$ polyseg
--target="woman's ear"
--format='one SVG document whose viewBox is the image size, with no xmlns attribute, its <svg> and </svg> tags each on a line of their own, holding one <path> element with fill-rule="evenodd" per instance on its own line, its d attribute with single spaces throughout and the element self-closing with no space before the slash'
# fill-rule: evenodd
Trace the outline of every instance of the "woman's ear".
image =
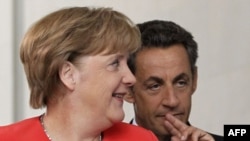
<svg viewBox="0 0 250 141">
<path fill-rule="evenodd" d="M 75 81 L 74 75 L 75 71 L 74 65 L 69 62 L 65 62 L 59 71 L 59 76 L 63 84 L 70 90 L 74 90 L 76 82 Z"/>
<path fill-rule="evenodd" d="M 124 96 L 124 100 L 128 102 L 129 103 L 134 103 L 135 99 L 134 101 L 134 95 L 133 90 L 131 90 Z"/>
</svg>

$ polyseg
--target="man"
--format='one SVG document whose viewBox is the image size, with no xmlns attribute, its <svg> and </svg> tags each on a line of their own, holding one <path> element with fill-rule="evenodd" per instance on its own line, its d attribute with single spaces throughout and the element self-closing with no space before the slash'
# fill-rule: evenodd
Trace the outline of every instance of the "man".
<svg viewBox="0 0 250 141">
<path fill-rule="evenodd" d="M 140 49 L 131 56 L 128 62 L 129 66 L 137 81 L 133 87 L 131 93 L 125 97 L 125 100 L 134 104 L 135 118 L 132 123 L 143 127 L 152 130 L 156 135 L 160 141 L 167 141 L 171 139 L 172 133 L 168 129 L 169 122 L 167 121 L 166 114 L 172 115 L 175 119 L 187 124 L 193 131 L 197 131 L 204 133 L 200 129 L 190 126 L 188 121 L 191 109 L 191 98 L 196 89 L 197 83 L 197 72 L 196 61 L 198 57 L 197 48 L 197 44 L 190 33 L 183 28 L 173 22 L 156 20 L 150 21 L 138 25 L 141 33 L 142 45 Z M 211 134 L 216 141 L 222 141 L 224 137 Z M 203 137 L 197 137 L 199 141 Z M 191 138 L 196 135 L 190 135 Z"/>
</svg>

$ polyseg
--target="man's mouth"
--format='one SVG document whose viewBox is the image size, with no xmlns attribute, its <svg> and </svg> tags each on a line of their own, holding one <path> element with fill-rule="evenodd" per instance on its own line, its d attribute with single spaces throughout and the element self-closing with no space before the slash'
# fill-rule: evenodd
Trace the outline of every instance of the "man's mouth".
<svg viewBox="0 0 250 141">
<path fill-rule="evenodd" d="M 183 115 L 183 113 L 172 113 L 174 114 L 170 114 L 178 118 L 179 117 Z M 165 117 L 167 113 L 163 114 L 156 115 L 156 117 L 160 117 L 165 118 Z"/>
</svg>

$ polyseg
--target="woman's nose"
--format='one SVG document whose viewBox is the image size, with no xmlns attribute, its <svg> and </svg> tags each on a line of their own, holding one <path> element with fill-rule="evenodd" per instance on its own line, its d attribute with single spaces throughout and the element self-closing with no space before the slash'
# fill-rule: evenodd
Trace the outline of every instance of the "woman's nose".
<svg viewBox="0 0 250 141">
<path fill-rule="evenodd" d="M 125 72 L 125 74 L 123 78 L 123 82 L 129 86 L 129 87 L 132 86 L 136 83 L 136 79 L 134 75 L 132 73 L 128 67 L 126 67 Z"/>
</svg>

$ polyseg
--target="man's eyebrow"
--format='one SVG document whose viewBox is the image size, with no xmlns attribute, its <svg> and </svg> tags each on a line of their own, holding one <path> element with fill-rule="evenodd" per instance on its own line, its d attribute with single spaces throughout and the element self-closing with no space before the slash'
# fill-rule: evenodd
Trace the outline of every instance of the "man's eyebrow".
<svg viewBox="0 0 250 141">
<path fill-rule="evenodd" d="M 181 79 L 185 79 L 189 81 L 189 79 L 190 79 L 188 74 L 184 73 L 181 73 L 175 77 L 173 81 L 174 83 L 180 80 Z"/>
<path fill-rule="evenodd" d="M 156 76 L 150 76 L 149 78 L 144 81 L 143 85 L 145 85 L 149 82 L 152 81 L 162 84 L 164 83 L 164 80 L 163 79 Z"/>
</svg>

